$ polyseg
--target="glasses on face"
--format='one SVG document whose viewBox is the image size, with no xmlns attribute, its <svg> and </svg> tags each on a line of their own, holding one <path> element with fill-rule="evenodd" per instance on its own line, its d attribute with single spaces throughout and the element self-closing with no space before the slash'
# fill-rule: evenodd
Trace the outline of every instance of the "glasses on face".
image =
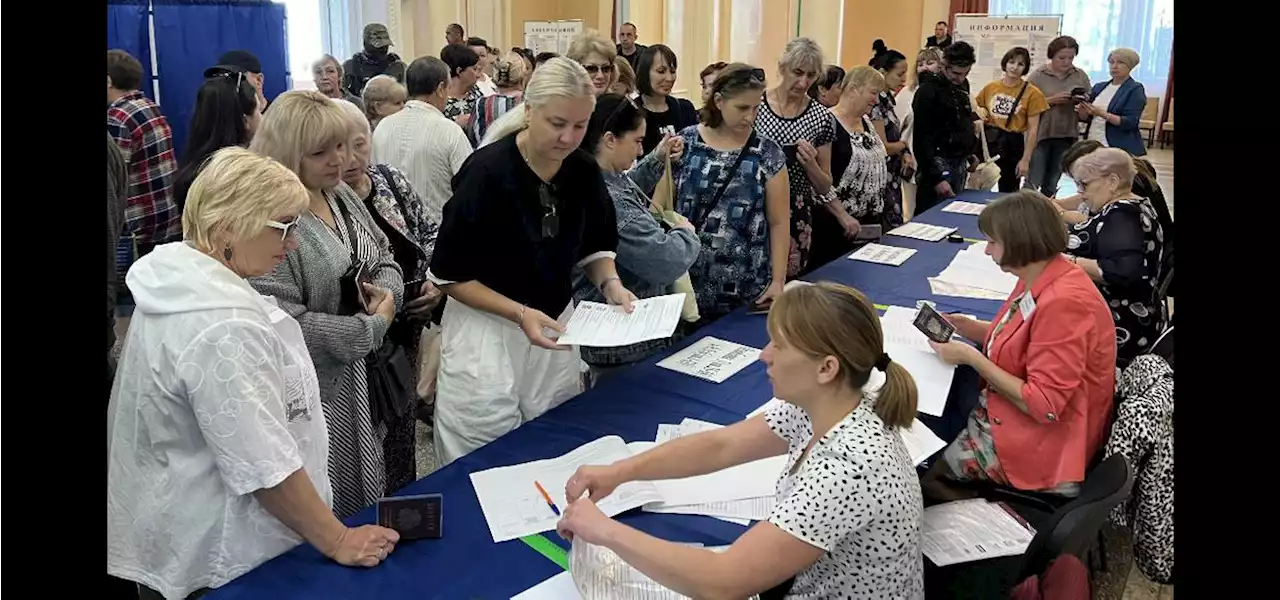
<svg viewBox="0 0 1280 600">
<path fill-rule="evenodd" d="M 614 64 L 599 64 L 583 63 L 584 69 L 591 75 L 596 75 L 597 73 L 612 74 L 614 70 Z"/>
<path fill-rule="evenodd" d="M 540 203 L 545 212 L 542 218 L 541 223 L 542 236 L 544 240 L 553 238 L 557 236 L 559 231 L 559 223 L 557 211 L 557 201 L 549 185 L 544 183 L 539 188 L 539 197 Z"/>
<path fill-rule="evenodd" d="M 283 242 L 287 240 L 293 228 L 297 223 L 297 219 L 296 218 L 287 222 L 281 222 L 273 220 L 266 220 L 266 226 L 281 231 L 281 241 Z"/>
</svg>

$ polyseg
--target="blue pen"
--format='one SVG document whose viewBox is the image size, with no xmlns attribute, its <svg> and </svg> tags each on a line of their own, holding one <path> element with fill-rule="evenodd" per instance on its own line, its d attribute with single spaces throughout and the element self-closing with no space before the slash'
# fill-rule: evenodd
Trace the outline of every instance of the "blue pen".
<svg viewBox="0 0 1280 600">
<path fill-rule="evenodd" d="M 553 512 L 557 516 L 562 515 L 559 509 L 545 489 L 539 482 L 535 481 L 534 483 L 537 489 Z"/>
</svg>

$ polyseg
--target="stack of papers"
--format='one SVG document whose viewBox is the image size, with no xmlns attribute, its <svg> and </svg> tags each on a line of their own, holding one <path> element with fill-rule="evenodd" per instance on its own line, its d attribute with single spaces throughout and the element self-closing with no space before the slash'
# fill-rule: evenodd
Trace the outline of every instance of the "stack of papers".
<svg viewBox="0 0 1280 600">
<path fill-rule="evenodd" d="M 949 212 L 961 214 L 978 215 L 986 208 L 985 204 L 962 201 L 953 201 L 941 210 L 944 212 Z"/>
<path fill-rule="evenodd" d="M 1003 300 L 1010 296 L 1018 281 L 1015 276 L 1002 270 L 991 258 L 985 254 L 986 242 L 980 242 L 972 245 L 958 253 L 947 267 L 937 276 L 929 279 L 933 294 L 984 299 Z"/>
<path fill-rule="evenodd" d="M 935 242 L 943 239 L 952 233 L 956 231 L 956 228 L 933 225 L 917 222 L 910 222 L 889 231 L 887 235 L 893 235 Z"/>
<path fill-rule="evenodd" d="M 581 302 L 575 307 L 562 335 L 557 340 L 557 344 L 593 347 L 615 347 L 669 337 L 673 334 L 680 318 L 685 294 L 672 294 L 639 300 L 633 303 L 633 312 L 628 314 L 619 306 L 587 301 Z"/>
<path fill-rule="evenodd" d="M 1036 532 L 1002 505 L 982 499 L 972 499 L 936 505 L 926 508 L 923 517 L 921 543 L 923 553 L 937 566 L 942 566 L 997 557 L 1019 555 L 1025 552 Z"/>
<path fill-rule="evenodd" d="M 695 343 L 657 363 L 657 366 L 703 379 L 715 383 L 721 383 L 757 360 L 762 350 L 712 337 L 705 337 Z"/>
<path fill-rule="evenodd" d="M 904 248 L 873 243 L 869 243 L 850 255 L 849 259 L 895 266 L 899 266 L 916 253 L 917 249 Z"/>
<path fill-rule="evenodd" d="M 884 350 L 892 360 L 907 369 L 915 381 L 918 395 L 918 411 L 935 416 L 942 416 L 950 391 L 956 367 L 941 360 L 928 343 L 928 339 L 913 324 L 917 310 L 896 306 L 889 306 L 880 318 L 884 339 Z"/>
<path fill-rule="evenodd" d="M 898 430 L 900 435 L 913 461 L 913 465 L 918 465 L 946 446 L 945 442 L 919 420 L 915 419 L 909 429 Z M 773 398 L 747 416 L 748 419 L 767 412 L 783 402 L 781 399 Z M 877 388 L 883 384 L 883 377 L 877 382 L 869 382 L 866 389 Z"/>
</svg>

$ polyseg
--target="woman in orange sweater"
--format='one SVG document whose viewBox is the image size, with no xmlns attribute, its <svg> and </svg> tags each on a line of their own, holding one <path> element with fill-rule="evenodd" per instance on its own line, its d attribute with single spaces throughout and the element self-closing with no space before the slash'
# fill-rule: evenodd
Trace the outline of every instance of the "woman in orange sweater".
<svg viewBox="0 0 1280 600">
<path fill-rule="evenodd" d="M 991 323 L 954 315 L 949 317 L 961 336 L 981 343 L 984 351 L 958 340 L 932 346 L 946 363 L 971 365 L 983 379 L 978 405 L 970 415 L 967 426 L 926 476 L 927 495 L 946 500 L 957 497 L 944 482 L 982 480 L 1017 489 L 1075 496 L 1093 458 L 1105 443 L 1113 404 L 1116 348 L 1115 327 L 1105 301 L 1087 274 L 1062 256 L 1068 241 L 1055 207 L 1039 193 L 1026 189 L 994 200 L 979 216 L 979 228 L 988 238 L 986 253 L 1005 270 L 1020 280 Z"/>
</svg>

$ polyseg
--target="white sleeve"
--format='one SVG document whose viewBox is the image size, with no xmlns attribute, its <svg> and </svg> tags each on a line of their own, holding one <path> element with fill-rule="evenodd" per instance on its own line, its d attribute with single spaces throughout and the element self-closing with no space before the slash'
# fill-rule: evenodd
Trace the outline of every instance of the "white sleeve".
<svg viewBox="0 0 1280 600">
<path fill-rule="evenodd" d="M 776 505 L 769 519 L 770 523 L 806 543 L 830 553 L 843 538 L 867 525 L 876 514 L 876 502 L 871 487 L 872 474 L 865 463 L 855 463 L 829 452 L 820 452 L 809 457 L 795 476 L 792 492 L 786 499 Z"/>
<path fill-rule="evenodd" d="M 455 127 L 456 135 L 453 135 L 453 149 L 450 156 L 452 173 L 456 175 L 473 150 L 470 143 L 460 127 Z"/>
<path fill-rule="evenodd" d="M 295 439 L 287 427 L 284 402 L 285 385 L 277 342 L 273 333 L 263 324 L 244 319 L 234 319 L 213 325 L 202 332 L 179 357 L 177 375 L 224 482 L 234 493 L 240 495 L 275 486 L 304 465 Z"/>
</svg>

